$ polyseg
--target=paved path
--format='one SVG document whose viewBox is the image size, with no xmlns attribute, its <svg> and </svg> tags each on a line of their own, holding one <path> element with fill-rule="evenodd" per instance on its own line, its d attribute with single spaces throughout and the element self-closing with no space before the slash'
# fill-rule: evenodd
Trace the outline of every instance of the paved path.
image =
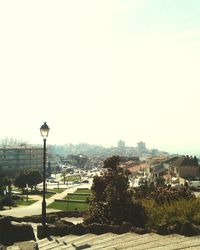
<svg viewBox="0 0 200 250">
<path fill-rule="evenodd" d="M 7 210 L 0 211 L 0 215 L 4 215 L 16 217 L 20 218 L 26 216 L 36 215 L 40 215 L 42 211 L 42 197 L 40 197 L 40 200 L 29 206 L 19 207 L 14 208 Z M 82 188 L 90 188 L 90 184 L 77 184 L 79 185 L 74 185 L 65 190 L 61 193 L 58 193 L 52 196 L 48 199 L 46 199 L 46 202 L 47 206 L 53 202 L 54 202 L 55 199 L 61 199 L 65 197 L 68 193 L 70 193 L 74 192 L 77 188 L 81 187 Z M 52 209 L 48 209 L 47 207 L 47 213 L 58 211 L 60 210 Z"/>
</svg>

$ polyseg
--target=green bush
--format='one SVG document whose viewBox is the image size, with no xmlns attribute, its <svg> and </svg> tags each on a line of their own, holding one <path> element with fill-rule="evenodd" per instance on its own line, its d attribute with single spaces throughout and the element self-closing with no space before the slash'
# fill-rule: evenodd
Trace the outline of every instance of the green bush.
<svg viewBox="0 0 200 250">
<path fill-rule="evenodd" d="M 16 203 L 15 202 L 11 197 L 7 196 L 6 196 L 2 198 L 2 205 L 5 206 L 12 206 Z"/>
<path fill-rule="evenodd" d="M 158 226 L 167 224 L 168 225 L 173 225 L 177 223 L 183 224 L 184 222 L 189 221 L 197 225 L 200 225 L 200 200 L 198 197 L 197 199 L 193 199 L 187 200 L 184 199 L 172 202 L 171 203 L 157 204 L 155 200 L 151 199 L 152 200 L 143 200 L 142 203 L 145 208 L 147 216 L 147 226 L 154 227 L 152 228 L 157 228 Z"/>
<path fill-rule="evenodd" d="M 189 200 L 196 197 L 194 195 L 189 188 L 182 186 L 184 187 L 159 187 L 153 188 L 146 186 L 142 186 L 133 189 L 134 196 L 136 200 L 145 199 L 154 199 L 158 204 L 169 203 L 179 200 L 184 199 Z"/>
</svg>

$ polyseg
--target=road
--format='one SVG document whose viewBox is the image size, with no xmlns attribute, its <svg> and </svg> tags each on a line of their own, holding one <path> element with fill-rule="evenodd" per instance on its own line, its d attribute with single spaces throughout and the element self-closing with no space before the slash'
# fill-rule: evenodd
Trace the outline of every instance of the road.
<svg viewBox="0 0 200 250">
<path fill-rule="evenodd" d="M 19 207 L 14 208 L 7 210 L 0 211 L 0 215 L 4 215 L 16 217 L 20 218 L 26 216 L 36 215 L 40 215 L 42 211 L 42 197 L 40 197 L 40 200 L 29 206 Z M 55 199 L 61 199 L 65 197 L 68 193 L 72 193 L 73 192 L 78 188 L 89 188 L 91 187 L 91 183 L 86 184 L 80 183 L 82 184 L 74 185 L 72 186 L 67 188 L 66 190 L 61 193 L 58 193 L 52 196 L 48 199 L 46 199 L 46 202 L 47 206 L 52 203 Z M 58 211 L 60 210 L 50 209 L 47 208 L 47 213 Z"/>
</svg>

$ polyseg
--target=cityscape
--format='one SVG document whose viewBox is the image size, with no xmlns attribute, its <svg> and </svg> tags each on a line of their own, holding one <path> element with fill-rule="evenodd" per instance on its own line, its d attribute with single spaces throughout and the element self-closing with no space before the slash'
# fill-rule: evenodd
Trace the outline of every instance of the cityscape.
<svg viewBox="0 0 200 250">
<path fill-rule="evenodd" d="M 200 120 L 199 116 L 200 98 L 200 0 L 86 0 L 66 1 L 42 0 L 38 1 L 16 0 L 0 1 L 0 70 L 1 96 L 0 101 L 1 111 L 0 134 L 0 250 L 109 249 L 167 250 L 184 249 L 200 249 L 200 145 L 199 134 Z"/>
<path fill-rule="evenodd" d="M 148 235 L 157 232 L 153 236 L 159 247 L 162 242 L 161 235 L 166 235 L 165 242 L 169 241 L 167 235 L 174 233 L 174 245 L 178 242 L 177 233 L 184 236 L 183 247 L 187 244 L 187 236 L 199 235 L 198 226 L 198 220 L 193 221 L 194 225 L 190 223 L 187 228 L 185 220 L 182 227 L 177 228 L 177 224 L 164 224 L 160 227 L 162 222 L 158 220 L 158 226 L 155 221 L 151 219 L 152 214 L 148 214 L 148 202 L 155 200 L 155 209 L 157 205 L 159 217 L 159 206 L 172 206 L 177 203 L 190 201 L 194 207 L 199 202 L 200 180 L 200 168 L 199 159 L 195 156 L 173 154 L 157 149 L 148 149 L 145 142 L 139 141 L 135 147 L 127 147 L 125 141 L 120 140 L 116 143 L 116 147 L 105 148 L 102 146 L 83 143 L 75 145 L 70 144 L 60 145 L 47 145 L 49 128 L 46 122 L 40 128 L 45 145 L 31 145 L 17 139 L 7 138 L 1 140 L 0 155 L 0 236 L 1 243 L 11 249 L 16 246 L 22 249 L 61 249 L 65 249 L 65 242 L 69 240 L 71 249 L 88 246 L 87 248 L 95 247 L 95 242 L 101 242 L 101 236 L 90 239 L 87 233 L 92 233 L 106 237 L 107 241 L 100 243 L 100 249 L 107 245 L 114 246 L 110 237 L 107 232 L 112 232 L 112 237 L 115 237 L 122 249 L 130 247 L 124 245 L 122 241 L 118 240 L 118 236 L 123 232 L 124 239 L 128 238 L 130 230 L 139 236 L 144 234 Z M 113 221 L 115 217 L 115 228 L 105 229 L 105 224 L 110 224 L 109 220 Z M 114 209 L 108 217 L 107 211 L 107 203 L 109 199 L 113 199 L 109 209 Z M 178 220 L 179 213 L 174 217 L 166 217 L 168 221 Z M 130 217 L 124 216 L 124 209 L 130 210 Z M 84 241 L 79 243 L 79 235 L 85 235 Z M 102 196 L 105 205 L 101 205 L 98 195 Z M 67 235 L 73 233 L 77 236 L 72 239 Z M 58 237 L 54 243 L 49 236 Z M 107 193 L 107 186 L 111 185 L 112 189 Z M 134 197 L 135 202 L 130 201 L 128 197 Z M 123 207 L 116 210 L 116 206 L 120 206 L 124 203 Z M 149 240 L 143 243 L 146 249 Z M 102 210 L 102 214 L 97 216 L 98 210 Z M 127 187 L 123 187 L 122 183 L 127 183 Z M 130 248 L 137 246 L 131 243 Z M 195 233 L 191 227 L 196 227 Z M 171 245 L 170 240 L 166 246 Z M 124 227 L 125 220 L 128 224 Z"/>
</svg>

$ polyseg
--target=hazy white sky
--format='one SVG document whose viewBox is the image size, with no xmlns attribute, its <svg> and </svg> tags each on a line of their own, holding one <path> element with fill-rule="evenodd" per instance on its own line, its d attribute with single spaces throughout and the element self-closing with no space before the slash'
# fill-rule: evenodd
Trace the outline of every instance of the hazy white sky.
<svg viewBox="0 0 200 250">
<path fill-rule="evenodd" d="M 1 111 L 0 138 L 9 137 L 26 140 L 32 143 L 41 143 L 39 128 L 45 120 L 51 128 L 48 140 L 49 144 L 77 143 L 82 142 L 100 144 L 107 146 L 115 145 L 119 139 L 124 140 L 128 146 L 135 146 L 137 142 L 141 140 L 146 142 L 148 148 L 156 148 L 176 153 L 200 154 L 200 15 L 200 0 L 194 0 L 91 0 L 29 1 L 11 0 L 9 1 L 0 1 L 0 74 L 1 93 L 0 102 Z"/>
</svg>

